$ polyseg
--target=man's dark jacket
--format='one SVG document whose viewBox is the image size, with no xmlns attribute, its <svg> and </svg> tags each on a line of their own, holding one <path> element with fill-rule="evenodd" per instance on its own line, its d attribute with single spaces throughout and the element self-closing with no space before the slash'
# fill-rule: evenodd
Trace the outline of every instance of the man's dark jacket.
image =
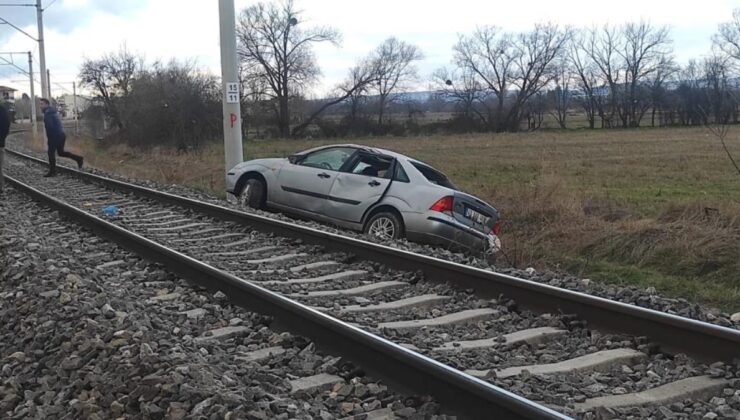
<svg viewBox="0 0 740 420">
<path fill-rule="evenodd" d="M 44 111 L 44 121 L 47 139 L 49 144 L 56 144 L 60 143 L 64 140 L 65 136 L 63 129 L 61 120 L 57 111 L 53 106 L 49 106 Z"/>
<path fill-rule="evenodd" d="M 8 135 L 10 126 L 10 121 L 9 114 L 5 106 L 0 105 L 0 148 L 4 148 L 7 135 Z"/>
</svg>

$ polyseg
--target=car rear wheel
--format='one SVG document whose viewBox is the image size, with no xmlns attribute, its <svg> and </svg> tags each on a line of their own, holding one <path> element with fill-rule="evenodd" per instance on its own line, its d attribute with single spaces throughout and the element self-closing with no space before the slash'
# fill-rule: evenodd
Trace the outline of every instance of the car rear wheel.
<svg viewBox="0 0 740 420">
<path fill-rule="evenodd" d="M 389 212 L 381 212 L 375 215 L 366 223 L 365 233 L 383 240 L 396 239 L 403 237 L 403 227 L 399 218 L 396 214 Z"/>
<path fill-rule="evenodd" d="M 243 208 L 259 209 L 263 208 L 265 186 L 259 179 L 248 179 L 239 196 L 239 203 Z"/>
</svg>

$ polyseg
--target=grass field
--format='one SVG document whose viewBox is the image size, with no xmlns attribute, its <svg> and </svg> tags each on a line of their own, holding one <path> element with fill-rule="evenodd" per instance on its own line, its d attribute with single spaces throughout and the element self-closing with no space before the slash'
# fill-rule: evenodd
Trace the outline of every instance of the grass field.
<svg viewBox="0 0 740 420">
<path fill-rule="evenodd" d="M 718 140 L 703 128 L 662 128 L 658 129 L 545 131 L 508 134 L 485 134 L 425 137 L 356 139 L 352 142 L 392 149 L 424 160 L 447 173 L 460 187 L 499 206 L 504 219 L 502 233 L 508 264 L 561 270 L 609 283 L 653 286 L 665 294 L 713 305 L 729 311 L 740 311 L 740 176 L 735 173 Z M 170 184 L 185 184 L 216 194 L 223 195 L 223 147 L 214 144 L 197 153 L 177 154 L 171 150 L 134 151 L 122 145 L 104 146 L 89 139 L 70 139 L 68 145 L 84 153 L 89 164 L 107 170 Z M 284 156 L 309 147 L 338 142 L 334 140 L 278 140 L 245 142 L 246 158 Z M 731 129 L 726 142 L 736 157 L 740 157 L 740 127 Z"/>
</svg>

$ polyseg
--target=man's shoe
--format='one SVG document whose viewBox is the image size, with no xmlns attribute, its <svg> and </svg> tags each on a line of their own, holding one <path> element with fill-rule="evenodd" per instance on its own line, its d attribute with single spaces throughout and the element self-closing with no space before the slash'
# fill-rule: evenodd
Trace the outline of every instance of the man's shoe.
<svg viewBox="0 0 740 420">
<path fill-rule="evenodd" d="M 80 157 L 78 161 L 77 159 L 78 169 L 82 169 L 84 161 L 84 158 L 82 157 Z"/>
<path fill-rule="evenodd" d="M 49 172 L 47 173 L 42 177 L 54 177 L 56 174 L 53 172 Z"/>
</svg>

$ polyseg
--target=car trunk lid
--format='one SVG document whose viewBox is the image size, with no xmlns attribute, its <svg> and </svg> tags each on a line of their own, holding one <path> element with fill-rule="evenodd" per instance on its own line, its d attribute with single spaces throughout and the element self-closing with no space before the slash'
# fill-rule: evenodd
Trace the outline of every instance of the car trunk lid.
<svg viewBox="0 0 740 420">
<path fill-rule="evenodd" d="M 453 210 L 453 215 L 457 221 L 484 234 L 488 235 L 494 230 L 494 226 L 498 220 L 499 216 L 497 209 L 477 198 L 471 195 L 458 191 L 454 193 Z"/>
</svg>

